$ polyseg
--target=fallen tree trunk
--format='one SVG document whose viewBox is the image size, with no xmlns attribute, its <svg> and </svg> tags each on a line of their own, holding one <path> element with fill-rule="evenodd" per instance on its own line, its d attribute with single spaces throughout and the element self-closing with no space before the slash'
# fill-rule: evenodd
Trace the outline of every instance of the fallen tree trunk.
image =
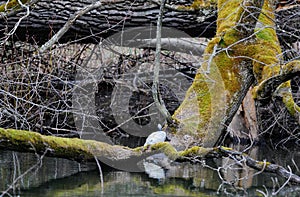
<svg viewBox="0 0 300 197">
<path fill-rule="evenodd" d="M 80 162 L 93 162 L 97 159 L 114 168 L 119 168 L 126 163 L 127 170 L 136 171 L 145 171 L 139 167 L 141 167 L 138 162 L 151 155 L 161 152 L 165 154 L 171 161 L 180 160 L 200 161 L 199 158 L 212 157 L 228 157 L 237 161 L 240 165 L 244 163 L 250 167 L 257 170 L 274 173 L 294 183 L 300 184 L 300 177 L 287 170 L 281 166 L 265 161 L 258 161 L 245 154 L 226 147 L 206 148 L 195 146 L 183 151 L 177 151 L 170 143 L 166 142 L 159 143 L 152 145 L 150 149 L 146 150 L 144 147 L 140 147 L 133 149 L 124 146 L 110 145 L 105 143 L 92 140 L 85 140 L 73 138 L 63 138 L 50 136 L 46 136 L 33 132 L 20 130 L 6 129 L 0 129 L 0 149 L 10 150 L 24 152 L 31 152 L 53 157 L 59 157 L 77 161 Z"/>
<path fill-rule="evenodd" d="M 146 26 L 155 26 L 159 10 L 159 4 L 155 1 L 138 0 L 133 2 L 124 0 L 114 1 L 105 0 L 100 8 L 91 11 L 78 18 L 65 35 L 60 39 L 60 43 L 71 41 L 86 43 L 98 43 L 100 37 L 107 37 L 114 33 L 119 32 L 127 28 Z M 63 27 L 70 16 L 79 10 L 93 2 L 92 0 L 84 1 L 83 0 L 77 1 L 72 0 L 64 1 L 59 0 L 55 1 L 41 0 L 30 7 L 30 13 L 18 25 L 14 35 L 17 40 L 43 44 Z M 216 31 L 216 26 L 217 10 L 215 5 L 200 9 L 191 7 L 187 9 L 182 9 L 190 1 L 181 1 L 180 6 L 175 0 L 168 3 L 177 3 L 177 6 L 167 6 L 163 21 L 164 27 L 174 28 L 183 31 L 193 37 L 206 37 L 210 38 L 214 36 Z M 296 15 L 299 5 L 291 7 L 286 7 L 276 10 L 277 14 L 276 22 L 280 29 L 278 29 L 279 35 L 286 40 L 290 40 L 294 42 L 299 34 L 295 21 L 299 21 L 300 16 Z M 0 17 L 0 37 L 5 36 L 18 22 L 21 17 L 26 15 L 26 10 L 21 10 L 12 13 L 8 12 L 8 17 Z M 287 33 L 293 28 L 293 34 Z M 288 17 L 293 14 L 293 21 Z M 172 35 L 162 35 L 162 37 L 169 37 Z"/>
<path fill-rule="evenodd" d="M 139 0 L 137 1 L 118 1 L 115 3 L 104 4 L 98 9 L 93 10 L 85 14 L 75 21 L 75 22 L 69 30 L 60 40 L 61 43 L 69 41 L 80 40 L 79 42 L 92 43 L 99 43 L 99 37 L 106 37 L 114 33 L 119 32 L 127 28 L 146 26 L 150 27 L 156 24 L 157 18 L 159 11 L 159 5 L 151 1 Z M 46 41 L 54 34 L 61 29 L 72 14 L 93 2 L 92 0 L 84 1 L 77 1 L 73 0 L 63 1 L 55 1 L 41 0 L 33 7 L 29 15 L 19 24 L 15 35 L 18 40 L 29 41 L 41 44 Z M 169 27 L 181 30 L 194 37 L 202 36 L 203 37 L 213 37 L 215 32 L 216 10 L 210 10 L 209 16 L 203 18 L 201 23 L 196 19 L 203 14 L 193 11 L 169 10 L 164 15 L 163 23 L 165 27 Z M 5 32 L 6 28 L 12 29 L 19 19 L 24 15 L 24 10 L 5 19 L 2 17 L 0 26 L 2 37 Z M 164 37 L 171 35 L 161 35 Z"/>
</svg>

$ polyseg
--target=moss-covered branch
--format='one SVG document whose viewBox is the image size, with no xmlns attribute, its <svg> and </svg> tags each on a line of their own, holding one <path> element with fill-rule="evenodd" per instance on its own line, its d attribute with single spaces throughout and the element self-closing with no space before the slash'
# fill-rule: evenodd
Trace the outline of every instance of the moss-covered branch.
<svg viewBox="0 0 300 197">
<path fill-rule="evenodd" d="M 74 138 L 63 138 L 51 136 L 45 136 L 35 132 L 26 131 L 10 129 L 0 129 L 0 148 L 3 149 L 13 150 L 23 152 L 35 152 L 41 154 L 48 150 L 47 156 L 60 157 L 69 159 L 74 160 L 79 162 L 90 161 L 94 161 L 94 155 L 106 157 L 113 161 L 114 160 L 118 160 L 127 159 L 131 156 L 136 156 L 141 154 L 125 147 L 117 146 L 113 146 L 105 143 L 92 140 L 85 140 Z"/>
<path fill-rule="evenodd" d="M 124 146 L 112 145 L 106 143 L 93 140 L 86 140 L 75 138 L 64 138 L 52 136 L 46 136 L 35 132 L 20 130 L 0 128 L 0 149 L 11 150 L 22 152 L 32 152 L 40 154 L 47 152 L 47 156 L 64 158 L 74 160 L 80 162 L 94 161 L 95 156 L 118 162 L 119 161 L 131 159 L 133 157 L 140 157 L 141 159 L 145 156 L 148 156 L 157 152 L 157 151 L 165 153 L 170 158 L 174 160 L 190 156 L 194 154 L 204 157 L 209 149 L 201 148 L 200 147 L 184 151 L 179 152 L 168 142 L 153 144 L 150 149 L 146 151 L 145 147 L 140 147 L 133 149 Z"/>
<path fill-rule="evenodd" d="M 206 148 L 196 146 L 183 151 L 177 151 L 170 143 L 166 142 L 158 143 L 151 146 L 149 150 L 147 150 L 143 147 L 132 149 L 123 146 L 111 145 L 101 142 L 90 140 L 85 140 L 73 138 L 64 138 L 49 136 L 45 136 L 34 132 L 9 129 L 0 129 L 0 149 L 13 150 L 23 152 L 33 152 L 54 157 L 60 157 L 78 161 L 79 162 L 94 161 L 95 157 L 100 158 L 105 158 L 116 163 L 128 160 L 133 157 L 137 157 L 141 159 L 154 153 L 162 152 L 172 160 L 193 160 L 193 158 L 203 158 L 209 156 L 218 156 L 233 157 L 238 160 L 245 161 L 248 166 L 258 170 L 275 173 L 293 182 L 300 184 L 300 178 L 278 165 L 265 162 L 257 161 L 245 154 L 226 147 Z"/>
<path fill-rule="evenodd" d="M 190 135 L 201 146 L 211 147 L 220 144 L 223 139 L 223 134 L 249 88 L 253 82 L 252 73 L 253 73 L 259 85 L 254 90 L 254 96 L 258 105 L 270 103 L 272 94 L 276 91 L 281 84 L 289 80 L 295 76 L 299 75 L 299 61 L 294 61 L 285 65 L 281 65 L 282 53 L 279 41 L 276 33 L 275 14 L 275 1 L 270 0 L 260 1 L 234 1 L 218 0 L 218 9 L 217 34 L 208 44 L 204 56 L 204 62 L 198 72 L 192 85 L 188 91 L 185 99 L 173 116 L 179 123 L 178 136 L 176 140 L 182 143 L 183 136 Z M 292 99 L 291 93 L 287 94 L 282 99 L 288 110 L 298 121 L 299 117 L 299 108 Z"/>
<path fill-rule="evenodd" d="M 291 85 L 291 81 L 287 81 L 279 86 L 277 91 L 276 92 L 275 96 L 280 97 L 284 105 L 291 116 L 293 116 L 300 126 L 300 108 L 295 101 L 293 96 L 292 94 Z"/>
<path fill-rule="evenodd" d="M 280 85 L 291 79 L 296 76 L 300 76 L 300 61 L 294 61 L 282 66 L 279 74 L 270 77 L 261 82 L 256 88 L 255 92 L 256 92 L 255 98 L 258 100 L 263 100 L 267 102 L 271 99 L 272 95 L 278 87 Z M 288 83 L 287 86 L 289 86 Z"/>
</svg>

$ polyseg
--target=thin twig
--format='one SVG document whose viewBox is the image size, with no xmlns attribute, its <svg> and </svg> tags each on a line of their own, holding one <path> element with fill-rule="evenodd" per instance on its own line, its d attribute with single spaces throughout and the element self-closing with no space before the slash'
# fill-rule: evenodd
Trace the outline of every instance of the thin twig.
<svg viewBox="0 0 300 197">
<path fill-rule="evenodd" d="M 289 183 L 290 179 L 293 174 L 291 169 L 290 166 L 287 166 L 289 170 L 290 175 L 286 181 L 277 191 L 272 193 L 272 195 L 276 195 Z"/>
<path fill-rule="evenodd" d="M 86 6 L 72 15 L 60 30 L 48 41 L 39 49 L 39 53 L 43 53 L 54 45 L 65 33 L 69 30 L 72 25 L 79 17 L 92 10 L 98 8 L 102 5 L 102 3 L 101 1 L 98 1 Z"/>
<path fill-rule="evenodd" d="M 9 12 L 7 12 L 1 13 L 0 18 L 1 19 L 5 19 L 11 16 L 13 16 L 22 11 L 25 9 L 27 10 L 27 6 L 21 6 L 21 7 L 17 9 L 9 10 Z M 25 4 L 28 5 L 28 7 L 32 6 L 39 2 L 41 0 L 33 0 Z M 20 5 L 22 5 L 21 3 Z"/>
<path fill-rule="evenodd" d="M 157 39 L 155 56 L 154 75 L 152 89 L 152 95 L 155 103 L 158 109 L 161 113 L 166 119 L 169 123 L 172 123 L 172 119 L 170 114 L 166 108 L 164 102 L 159 94 L 159 70 L 160 64 L 161 44 L 161 39 L 162 19 L 164 10 L 165 0 L 162 0 L 161 3 L 160 10 L 157 23 L 157 26 L 156 41 Z"/>
<path fill-rule="evenodd" d="M 18 2 L 21 7 L 21 8 L 26 9 L 26 14 L 24 16 L 20 17 L 16 24 L 14 25 L 13 29 L 9 31 L 5 37 L 5 39 L 3 40 L 1 40 L 0 44 L 2 44 L 6 43 L 6 42 L 10 37 L 11 36 L 15 33 L 20 24 L 25 18 L 29 16 L 30 12 L 29 6 L 24 4 L 19 0 L 18 1 Z"/>
</svg>

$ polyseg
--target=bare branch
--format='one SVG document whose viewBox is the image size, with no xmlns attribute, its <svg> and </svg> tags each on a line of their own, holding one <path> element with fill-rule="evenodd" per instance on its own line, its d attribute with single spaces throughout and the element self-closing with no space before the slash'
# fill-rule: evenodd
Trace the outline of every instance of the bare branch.
<svg viewBox="0 0 300 197">
<path fill-rule="evenodd" d="M 73 14 L 61 29 L 47 42 L 44 45 L 43 44 L 39 50 L 39 53 L 43 53 L 47 50 L 51 48 L 63 35 L 67 32 L 75 21 L 81 16 L 88 12 L 101 6 L 103 6 L 102 5 L 101 1 L 97 1 L 93 3 L 76 12 L 77 13 Z"/>
<path fill-rule="evenodd" d="M 154 101 L 156 105 L 159 110 L 167 120 L 170 123 L 172 123 L 172 118 L 165 105 L 163 100 L 162 99 L 159 95 L 159 71 L 160 63 L 161 43 L 161 39 L 162 19 L 164 10 L 165 0 L 162 0 L 161 3 L 159 17 L 158 15 L 157 27 L 156 42 L 157 40 L 156 46 L 155 61 L 154 72 L 154 76 L 152 88 L 152 93 Z"/>
<path fill-rule="evenodd" d="M 269 172 L 274 173 L 278 175 L 295 183 L 300 183 L 300 178 L 298 175 L 294 174 L 289 170 L 287 170 L 281 166 L 276 164 L 271 164 L 270 162 L 262 161 L 258 161 L 252 158 L 244 153 L 236 151 L 230 148 L 222 147 L 218 147 L 214 150 L 222 154 L 222 156 L 224 156 L 229 157 L 227 156 L 233 157 L 239 160 L 246 160 L 246 163 L 248 166 L 257 170 L 264 170 L 264 172 Z"/>
</svg>

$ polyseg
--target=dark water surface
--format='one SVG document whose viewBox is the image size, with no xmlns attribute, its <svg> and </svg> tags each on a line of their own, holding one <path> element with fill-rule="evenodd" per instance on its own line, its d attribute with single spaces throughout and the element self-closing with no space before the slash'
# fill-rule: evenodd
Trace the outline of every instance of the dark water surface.
<svg viewBox="0 0 300 197">
<path fill-rule="evenodd" d="M 274 174 L 262 173 L 252 169 L 235 165 L 233 161 L 226 158 L 209 160 L 202 164 L 195 164 L 185 163 L 181 164 L 173 163 L 166 169 L 156 168 L 151 164 L 147 173 L 133 173 L 115 170 L 103 167 L 103 187 L 102 187 L 98 170 L 96 164 L 83 165 L 76 162 L 63 159 L 44 157 L 40 163 L 38 157 L 33 154 L 17 153 L 9 151 L 0 151 L 0 189 L 2 192 L 8 190 L 9 195 L 16 196 L 79 196 L 103 196 L 107 197 L 120 196 L 134 196 L 139 197 L 162 196 L 262 196 L 266 195 L 272 196 L 300 196 L 300 187 L 294 185 L 288 184 L 282 189 L 278 190 L 286 181 L 278 177 Z M 271 152 L 264 148 L 252 150 L 249 154 L 261 160 L 265 159 L 271 162 L 277 163 L 285 167 L 290 166 L 294 173 L 299 174 L 300 154 L 298 151 L 283 151 Z M 10 190 L 7 189 L 11 186 Z"/>
</svg>

